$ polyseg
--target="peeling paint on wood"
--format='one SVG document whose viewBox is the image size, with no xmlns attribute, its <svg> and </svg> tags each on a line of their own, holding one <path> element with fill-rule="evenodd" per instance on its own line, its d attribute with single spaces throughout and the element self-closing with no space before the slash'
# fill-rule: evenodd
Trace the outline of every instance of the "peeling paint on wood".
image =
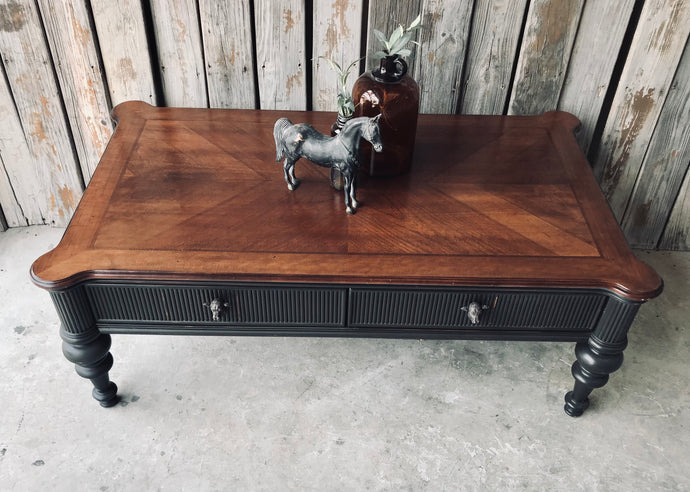
<svg viewBox="0 0 690 492">
<path fill-rule="evenodd" d="M 93 16 L 97 31 L 102 60 L 113 106 L 129 100 L 141 100 L 153 105 L 157 104 L 149 53 L 150 48 L 147 41 L 141 2 L 137 0 L 90 0 Z"/>
<path fill-rule="evenodd" d="M 27 147 L 33 158 L 27 163 L 20 149 L 18 156 L 22 160 L 15 165 L 27 166 L 25 170 L 19 170 L 7 159 L 3 158 L 17 202 L 24 209 L 24 215 L 29 222 L 38 222 L 36 214 L 41 213 L 40 221 L 62 226 L 66 224 L 71 215 L 70 209 L 66 207 L 60 215 L 62 204 L 52 211 L 47 202 L 51 194 L 56 195 L 59 187 L 67 186 L 72 192 L 72 198 L 76 203 L 81 195 L 82 185 L 78 169 L 79 165 L 74 154 L 71 141 L 72 137 L 67 126 L 57 83 L 53 75 L 53 67 L 36 4 L 29 0 L 14 2 L 21 7 L 24 17 L 21 27 L 15 32 L 0 31 L 0 50 L 16 109 L 15 115 L 11 109 L 4 112 L 12 120 L 19 121 Z M 10 123 L 8 127 L 14 137 L 18 138 L 15 123 Z M 29 206 L 27 201 L 32 197 L 37 201 L 38 207 Z M 17 141 L 11 145 L 22 146 Z"/>
<path fill-rule="evenodd" d="M 291 0 L 283 2 L 273 2 L 266 0 L 257 0 L 254 2 L 256 28 L 259 95 L 261 109 L 288 109 L 301 110 L 306 109 L 306 83 L 304 70 L 306 65 L 304 13 L 305 9 L 304 0 Z"/>
<path fill-rule="evenodd" d="M 195 0 L 153 0 L 151 4 L 160 68 L 164 96 L 166 105 L 180 107 L 197 107 L 208 107 L 205 72 L 202 62 L 203 56 L 202 44 Z"/>
<path fill-rule="evenodd" d="M 206 61 L 206 73 L 210 107 L 219 108 L 234 108 L 253 109 L 255 105 L 254 61 L 252 56 L 250 0 L 242 0 L 230 2 L 219 2 L 215 0 L 200 0 L 199 5 L 202 28 L 204 52 Z M 224 33 L 234 33 L 231 35 L 224 35 Z"/>
<path fill-rule="evenodd" d="M 603 132 L 601 142 L 594 157 L 595 173 L 616 217 L 622 219 L 635 185 L 647 147 L 662 109 L 674 75 L 690 32 L 690 4 L 681 0 L 650 0 L 645 2 L 631 46 Z"/>
<path fill-rule="evenodd" d="M 671 212 L 668 222 L 659 245 L 660 249 L 686 250 L 690 250 L 690 172 L 686 172 L 685 177 L 681 188 Z"/>
<path fill-rule="evenodd" d="M 585 3 L 563 88 L 558 105 L 558 109 L 570 112 L 580 119 L 582 127 L 576 136 L 584 152 L 588 152 L 591 141 L 608 88 L 614 67 L 635 2 L 634 0 L 621 0 L 617 2 L 598 1 Z"/>
<path fill-rule="evenodd" d="M 530 5 L 525 28 L 525 33 L 516 69 L 514 83 L 509 105 L 508 114 L 525 115 L 539 114 L 556 109 L 565 78 L 567 68 L 584 3 L 584 0 L 535 0 Z"/>
<path fill-rule="evenodd" d="M 344 67 L 360 57 L 362 2 L 351 0 L 315 0 L 313 12 L 313 27 L 314 37 L 312 57 L 312 105 L 314 110 L 337 111 L 338 80 L 337 76 L 320 56 L 330 57 Z M 348 80 L 348 88 L 350 88 L 358 76 L 359 67 L 355 66 Z"/>
<path fill-rule="evenodd" d="M 15 1 L 12 1 L 0 4 L 0 31 L 11 32 L 19 31 L 23 27 L 26 22 L 26 14 L 23 5 Z"/>
<path fill-rule="evenodd" d="M 104 78 L 89 24 L 89 14 L 85 3 L 66 0 L 39 0 L 44 18 L 44 24 L 53 58 L 61 60 L 56 69 L 69 120 L 73 138 L 81 166 L 82 175 L 87 185 L 111 136 L 113 131 L 109 116 L 109 110 Z M 47 118 L 51 118 L 46 98 L 42 97 L 41 101 Z"/>
<path fill-rule="evenodd" d="M 475 4 L 474 18 L 465 73 L 464 91 L 461 106 L 461 114 L 502 114 L 507 100 L 513 65 L 517 52 L 521 26 L 525 10 L 526 0 L 477 0 Z"/>
<path fill-rule="evenodd" d="M 635 247 L 653 248 L 657 246 L 667 221 L 669 212 L 673 207 L 690 163 L 690 45 L 687 44 L 664 105 L 658 119 L 632 194 L 628 208 L 622 220 L 622 227 L 630 244 Z M 690 223 L 690 215 L 685 220 Z"/>
<path fill-rule="evenodd" d="M 469 32 L 472 9 L 472 2 L 453 0 L 423 0 L 423 28 L 419 36 L 420 47 L 418 45 L 416 60 L 412 74 L 420 87 L 420 113 L 431 113 L 452 114 L 456 112 L 461 93 L 461 80 Z"/>
</svg>

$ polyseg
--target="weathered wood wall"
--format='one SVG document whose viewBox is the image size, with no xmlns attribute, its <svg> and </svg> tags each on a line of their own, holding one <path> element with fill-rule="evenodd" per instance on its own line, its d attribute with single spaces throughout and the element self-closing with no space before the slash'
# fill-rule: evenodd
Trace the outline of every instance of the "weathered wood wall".
<svg viewBox="0 0 690 492">
<path fill-rule="evenodd" d="M 109 111 L 118 103 L 136 98 L 157 105 L 228 108 L 299 109 L 335 111 L 336 77 L 319 56 L 328 56 L 345 65 L 362 58 L 361 69 L 373 67 L 377 41 L 371 29 L 389 31 L 423 13 L 423 28 L 409 70 L 420 84 L 422 112 L 477 114 L 534 114 L 556 109 L 573 112 L 584 123 L 577 138 L 632 246 L 690 250 L 690 2 L 683 0 L 357 0 L 224 0 L 0 0 L 0 228 L 43 223 L 66 225 L 112 133 Z"/>
</svg>

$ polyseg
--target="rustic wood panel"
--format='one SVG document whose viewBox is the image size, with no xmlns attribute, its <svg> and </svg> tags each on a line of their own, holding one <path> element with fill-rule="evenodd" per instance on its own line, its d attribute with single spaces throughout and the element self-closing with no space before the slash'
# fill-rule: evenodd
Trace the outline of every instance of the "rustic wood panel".
<svg viewBox="0 0 690 492">
<path fill-rule="evenodd" d="M 670 215 L 669 220 L 659 245 L 660 249 L 686 250 L 690 250 L 690 172 L 686 172 L 682 186 Z"/>
<path fill-rule="evenodd" d="M 66 225 L 81 196 L 83 186 L 80 178 L 79 165 L 73 151 L 71 139 L 62 105 L 51 59 L 36 4 L 30 0 L 2 4 L 1 16 L 3 27 L 0 31 L 0 51 L 24 134 L 34 158 L 31 164 L 36 170 L 37 181 L 13 183 L 14 188 L 24 187 L 38 189 L 43 203 L 48 202 L 41 209 L 47 222 L 61 226 Z"/>
<path fill-rule="evenodd" d="M 461 93 L 462 75 L 468 41 L 473 2 L 462 0 L 423 0 L 423 28 L 419 37 L 420 45 L 417 49 L 413 75 L 420 87 L 420 113 L 452 114 L 456 112 Z"/>
<path fill-rule="evenodd" d="M 26 142 L 21 123 L 12 99 L 9 87 L 6 82 L 4 71 L 0 65 L 0 204 L 8 226 L 12 227 L 36 224 L 43 224 L 44 211 L 48 211 L 49 205 L 45 191 L 35 184 L 40 182 L 36 171 L 37 167 L 32 154 Z"/>
<path fill-rule="evenodd" d="M 464 93 L 462 97 L 460 112 L 464 114 L 502 114 L 508 97 L 513 65 L 517 52 L 522 23 L 526 8 L 526 0 L 476 0 L 468 55 L 465 70 Z"/>
<path fill-rule="evenodd" d="M 165 105 L 181 107 L 207 107 L 207 93 L 201 35 L 195 0 L 152 0 L 151 5 L 163 90 Z"/>
<path fill-rule="evenodd" d="M 208 88 L 209 106 L 215 108 L 234 108 L 251 109 L 255 108 L 254 60 L 252 55 L 251 16 L 249 0 L 237 0 L 230 2 L 219 2 L 215 0 L 200 0 L 199 5 L 205 61 L 206 77 Z"/>
<path fill-rule="evenodd" d="M 690 85 L 690 42 L 686 48 L 659 117 L 642 165 L 629 205 L 623 218 L 622 225 L 630 244 L 635 247 L 654 248 L 659 241 L 667 221 L 669 212 L 672 208 L 690 164 Z M 686 222 L 690 222 L 690 216 L 686 216 Z"/>
<path fill-rule="evenodd" d="M 104 78 L 97 53 L 87 7 L 84 0 L 38 0 L 51 52 L 54 60 L 59 60 L 56 70 L 72 134 L 72 138 L 78 155 L 84 182 L 88 183 L 112 134 L 112 125 L 109 115 L 109 110 Z"/>
<path fill-rule="evenodd" d="M 140 0 L 90 0 L 92 11 L 112 105 L 114 106 L 128 100 L 140 100 L 155 105 L 157 101 L 150 56 L 151 48 L 148 44 L 141 2 Z"/>
<path fill-rule="evenodd" d="M 520 51 L 508 113 L 523 115 L 538 114 L 557 108 L 558 103 L 583 6 L 585 0 L 534 0 L 529 7 L 524 36 Z"/>
<path fill-rule="evenodd" d="M 306 109 L 307 96 L 306 83 L 306 72 L 307 68 L 305 42 L 305 0 L 291 0 L 280 2 L 274 2 L 267 0 L 254 0 L 255 9 L 257 65 L 259 90 L 260 109 Z"/>
<path fill-rule="evenodd" d="M 377 29 L 384 33 L 387 37 L 400 25 L 408 26 L 417 16 L 422 10 L 422 0 L 411 0 L 403 2 L 392 0 L 369 1 L 368 18 L 366 64 L 367 69 L 375 68 L 378 64 L 378 59 L 374 58 L 373 54 L 383 48 L 377 38 L 373 34 L 373 29 Z M 413 49 L 413 57 L 408 57 L 409 73 L 413 75 L 415 62 Z"/>
<path fill-rule="evenodd" d="M 335 0 L 315 0 L 313 6 L 312 94 L 312 106 L 314 110 L 323 111 L 333 111 L 337 110 L 338 77 L 329 67 L 328 63 L 318 57 L 323 56 L 332 58 L 344 68 L 360 57 L 362 10 L 362 1 Z M 348 89 L 359 75 L 359 66 L 355 65 L 348 79 Z"/>
<path fill-rule="evenodd" d="M 690 31 L 690 3 L 680 0 L 648 0 L 644 5 L 641 15 L 607 120 L 603 131 L 601 143 L 594 157 L 594 169 L 603 190 L 617 218 L 621 221 L 637 178 L 648 143 L 656 124 Z"/>
<path fill-rule="evenodd" d="M 591 141 L 611 79 L 612 74 L 634 6 L 636 0 L 620 0 L 615 2 L 603 1 L 586 2 L 579 25 L 559 103 L 558 108 L 572 113 L 580 119 L 582 127 L 576 136 L 584 152 L 588 152 Z"/>
</svg>

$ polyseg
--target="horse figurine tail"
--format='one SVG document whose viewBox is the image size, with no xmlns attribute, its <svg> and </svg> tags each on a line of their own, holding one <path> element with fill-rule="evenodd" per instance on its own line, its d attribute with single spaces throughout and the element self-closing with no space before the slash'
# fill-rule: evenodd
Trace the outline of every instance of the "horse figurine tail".
<svg viewBox="0 0 690 492">
<path fill-rule="evenodd" d="M 286 118 L 281 118 L 276 121 L 274 127 L 274 131 L 273 131 L 276 148 L 276 162 L 279 162 L 285 155 L 287 150 L 284 143 L 283 134 L 286 129 L 292 126 L 292 123 Z"/>
</svg>

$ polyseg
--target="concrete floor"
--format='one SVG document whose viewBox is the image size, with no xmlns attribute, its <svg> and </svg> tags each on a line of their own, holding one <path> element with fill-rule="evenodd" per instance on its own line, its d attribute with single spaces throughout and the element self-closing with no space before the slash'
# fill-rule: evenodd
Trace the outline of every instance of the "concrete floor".
<svg viewBox="0 0 690 492">
<path fill-rule="evenodd" d="M 631 331 L 625 362 L 606 387 L 594 392 L 590 409 L 578 420 L 564 415 L 562 397 L 571 386 L 570 366 L 574 359 L 572 343 L 223 337 L 113 336 L 115 365 L 110 375 L 119 386 L 123 401 L 112 409 L 101 409 L 90 396 L 91 384 L 79 377 L 61 354 L 57 318 L 47 293 L 30 284 L 28 273 L 31 261 L 57 244 L 63 230 L 34 226 L 0 233 L 0 438 L 0 491 L 276 490 L 602 490 L 690 490 L 690 397 L 686 386 L 690 370 L 690 257 L 689 253 L 639 252 L 666 280 L 664 295 L 642 307 Z"/>
</svg>

